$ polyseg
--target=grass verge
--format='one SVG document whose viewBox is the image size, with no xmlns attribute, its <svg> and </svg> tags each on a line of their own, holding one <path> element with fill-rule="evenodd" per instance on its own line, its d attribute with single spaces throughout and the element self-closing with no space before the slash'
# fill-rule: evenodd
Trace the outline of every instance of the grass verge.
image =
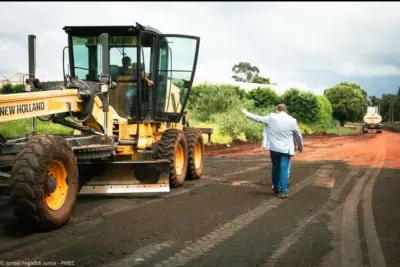
<svg viewBox="0 0 400 267">
<path fill-rule="evenodd" d="M 30 133 L 30 119 L 24 119 L 13 121 L 0 123 L 0 132 L 6 139 L 10 139 L 24 137 L 25 135 Z M 328 134 L 347 135 L 358 133 L 359 132 L 355 129 L 345 127 L 324 129 L 317 127 L 304 124 L 300 124 L 299 126 L 303 135 L 307 135 L 315 133 L 319 133 L 323 132 Z M 48 134 L 71 134 L 72 129 L 50 122 L 43 122 L 37 119 L 35 119 L 36 125 L 35 129 L 37 133 Z M 211 123 L 203 123 L 191 121 L 191 126 L 205 128 L 214 128 L 213 133 L 211 136 L 211 143 L 228 144 L 232 142 L 232 138 L 228 135 L 221 133 L 218 125 Z M 393 131 L 400 131 L 400 127 L 398 128 L 393 127 Z M 203 136 L 206 143 L 208 137 L 205 133 Z M 246 140 L 244 135 L 239 138 L 241 140 Z"/>
<path fill-rule="evenodd" d="M 190 121 L 190 125 L 191 127 L 206 128 L 213 128 L 213 133 L 211 136 L 211 142 L 213 143 L 224 144 L 228 144 L 232 142 L 232 138 L 229 136 L 221 133 L 218 126 L 216 124 L 208 123 L 202 123 L 194 121 Z M 205 143 L 207 139 L 208 141 L 208 136 L 207 134 L 203 134 L 204 141 Z"/>
<path fill-rule="evenodd" d="M 335 128 L 334 127 L 330 128 L 323 128 L 315 126 L 304 124 L 299 124 L 300 130 L 303 136 L 308 135 L 319 133 L 334 134 L 339 136 L 350 135 L 359 133 L 359 130 L 352 128 L 345 127 Z M 204 128 L 213 128 L 214 130 L 211 136 L 211 142 L 218 144 L 229 144 L 233 141 L 231 137 L 220 132 L 218 125 L 211 123 L 203 123 L 191 121 L 191 126 L 195 127 Z M 238 139 L 242 140 L 246 140 L 245 136 L 242 136 Z M 206 141 L 207 135 L 204 135 Z M 259 134 L 262 135 L 262 133 Z"/>
<path fill-rule="evenodd" d="M 30 133 L 30 129 L 31 121 L 30 119 L 21 119 L 23 120 L 18 120 L 0 123 L 0 133 L 7 139 L 11 139 L 18 138 L 26 136 L 25 135 Z M 70 128 L 57 124 L 50 122 L 45 122 L 35 119 L 35 129 L 36 133 L 47 134 L 69 134 L 73 131 Z"/>
</svg>

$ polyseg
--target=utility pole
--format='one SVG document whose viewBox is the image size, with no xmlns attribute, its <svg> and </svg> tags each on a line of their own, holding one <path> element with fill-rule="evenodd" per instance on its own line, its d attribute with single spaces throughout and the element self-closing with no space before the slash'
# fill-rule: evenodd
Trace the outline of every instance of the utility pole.
<svg viewBox="0 0 400 267">
<path fill-rule="evenodd" d="M 392 124 L 394 121 L 394 103 L 395 103 L 393 100 L 392 105 Z"/>
<path fill-rule="evenodd" d="M 393 114 L 394 102 L 396 101 L 392 100 L 390 103 L 389 114 L 389 122 L 390 124 L 394 122 L 394 112 Z"/>
<path fill-rule="evenodd" d="M 381 111 L 380 113 L 381 109 L 380 106 L 381 108 L 381 103 L 379 100 L 378 105 L 378 114 L 381 115 Z"/>
</svg>

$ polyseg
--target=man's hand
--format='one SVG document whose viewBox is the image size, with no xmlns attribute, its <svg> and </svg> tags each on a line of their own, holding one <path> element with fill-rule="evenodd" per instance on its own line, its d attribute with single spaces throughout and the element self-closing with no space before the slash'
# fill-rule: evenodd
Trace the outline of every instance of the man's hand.
<svg viewBox="0 0 400 267">
<path fill-rule="evenodd" d="M 147 78 L 147 82 L 149 86 L 152 86 L 154 83 L 152 80 L 148 79 Z"/>
</svg>

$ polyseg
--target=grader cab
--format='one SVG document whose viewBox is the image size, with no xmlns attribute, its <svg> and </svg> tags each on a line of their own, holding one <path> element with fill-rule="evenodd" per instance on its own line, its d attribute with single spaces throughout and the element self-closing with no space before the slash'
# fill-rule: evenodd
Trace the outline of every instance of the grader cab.
<svg viewBox="0 0 400 267">
<path fill-rule="evenodd" d="M 55 88 L 54 83 L 41 83 L 35 76 L 35 36 L 29 35 L 29 79 L 26 80 L 29 92 L 10 95 L 0 95 L 0 122 L 31 118 L 31 133 L 24 138 L 7 141 L 1 137 L 0 156 L 0 177 L 8 179 L 15 217 L 23 221 L 42 228 L 58 228 L 69 220 L 79 194 L 112 194 L 169 192 L 171 187 L 181 187 L 187 179 L 198 179 L 202 176 L 204 165 L 204 148 L 203 133 L 211 134 L 213 130 L 188 127 L 185 111 L 196 69 L 200 37 L 173 34 L 166 35 L 153 28 L 136 24 L 136 26 L 67 26 L 63 28 L 68 36 L 68 46 L 64 48 L 63 59 L 64 81 Z M 69 127 L 73 130 L 70 135 L 46 134 L 35 134 L 35 118 Z"/>
</svg>

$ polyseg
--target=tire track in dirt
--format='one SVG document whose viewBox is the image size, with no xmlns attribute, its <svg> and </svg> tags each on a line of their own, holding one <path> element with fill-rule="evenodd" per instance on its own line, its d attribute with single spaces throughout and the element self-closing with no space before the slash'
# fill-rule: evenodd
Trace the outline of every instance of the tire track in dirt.
<svg viewBox="0 0 400 267">
<path fill-rule="evenodd" d="M 109 217 L 122 212 L 142 207 L 146 205 L 162 201 L 183 194 L 188 193 L 194 190 L 210 184 L 218 182 L 212 179 L 202 179 L 194 183 L 192 188 L 179 189 L 165 196 L 139 203 L 132 203 L 132 200 L 126 199 L 112 200 L 76 218 L 76 222 L 67 225 L 55 232 L 47 232 L 30 237 L 26 237 L 23 241 L 19 240 L 12 242 L 7 242 L 0 247 L 0 256 L 3 258 L 21 258 L 31 259 L 35 258 L 39 260 L 44 258 L 49 255 L 54 254 L 63 249 L 78 243 L 87 235 L 90 230 L 109 218 Z M 251 167 L 233 173 L 237 175 L 265 168 L 267 167 L 264 165 L 261 166 Z M 53 247 L 46 250 L 42 249 L 51 243 Z M 222 177 L 232 177 L 231 173 L 226 173 Z M 225 180 L 222 178 L 221 181 Z"/>
<path fill-rule="evenodd" d="M 375 226 L 372 205 L 372 193 L 375 181 L 378 176 L 383 168 L 386 157 L 386 141 L 385 139 L 381 148 L 382 153 L 380 163 L 379 161 L 377 168 L 373 173 L 365 188 L 362 200 L 362 205 L 364 222 L 364 232 L 367 244 L 368 251 L 370 264 L 371 267 L 386 267 L 386 264 L 384 256 Z"/>
<path fill-rule="evenodd" d="M 326 204 L 318 211 L 312 215 L 302 220 L 298 225 L 294 232 L 284 238 L 279 245 L 279 246 L 272 254 L 268 260 L 264 267 L 274 267 L 278 262 L 288 251 L 290 247 L 299 241 L 302 236 L 303 236 L 307 226 L 314 221 L 316 217 L 334 208 L 334 206 L 338 200 L 342 191 L 346 186 L 359 172 L 359 168 L 352 168 L 346 176 L 344 181 L 339 188 L 333 188 L 331 195 Z"/>
<path fill-rule="evenodd" d="M 172 247 L 171 246 L 175 243 L 171 241 L 167 241 L 169 242 L 165 242 L 146 246 L 139 249 L 133 254 L 128 256 L 117 262 L 113 262 L 109 264 L 100 266 L 103 267 L 123 267 L 130 266 L 130 267 L 142 264 L 148 259 L 155 255 L 160 251 L 166 248 Z"/>
<path fill-rule="evenodd" d="M 364 231 L 366 239 L 368 250 L 370 265 L 372 267 L 386 267 L 386 264 L 381 246 L 375 226 L 373 213 L 372 206 L 372 192 L 375 181 L 380 172 L 380 168 L 374 172 L 372 176 L 373 176 L 367 184 L 364 190 L 363 199 L 363 205 Z"/>
<path fill-rule="evenodd" d="M 186 247 L 167 259 L 156 264 L 157 267 L 166 266 L 183 266 L 194 260 L 213 248 L 218 244 L 231 237 L 251 223 L 273 209 L 278 207 L 285 201 L 278 198 L 274 198 L 267 201 L 263 201 L 261 205 L 238 217 L 193 242 L 192 244 Z M 313 174 L 294 185 L 291 191 L 291 195 L 293 196 L 312 183 L 320 171 L 324 171 L 327 166 L 322 166 Z"/>
<path fill-rule="evenodd" d="M 330 243 L 332 249 L 323 259 L 320 266 L 325 267 L 337 266 L 341 266 L 341 255 L 340 251 L 341 247 L 341 236 L 342 232 L 341 228 L 343 211 L 344 203 L 339 203 L 341 197 L 341 193 L 339 192 L 336 199 L 336 204 L 339 204 L 331 210 L 327 210 L 327 214 L 330 218 L 327 223 L 328 230 L 332 233 L 333 237 Z M 355 180 L 361 177 L 365 174 L 365 169 L 358 167 L 350 167 L 356 172 L 354 179 L 349 179 L 344 181 L 345 185 L 342 187 L 350 186 L 350 181 Z"/>
<path fill-rule="evenodd" d="M 345 200 L 342 218 L 341 246 L 342 267 L 363 267 L 362 258 L 362 254 L 359 234 L 358 223 L 357 208 L 359 204 L 360 199 L 360 195 L 365 184 L 373 171 L 368 169 L 361 178 L 357 182 L 350 193 Z M 381 151 L 379 151 L 376 156 L 372 165 L 372 167 L 376 167 L 384 158 L 384 153 Z"/>
<path fill-rule="evenodd" d="M 332 211 L 328 212 L 330 219 L 327 224 L 328 230 L 334 235 L 330 244 L 332 249 L 325 257 L 324 257 L 320 266 L 323 267 L 341 266 L 341 255 L 340 251 L 341 247 L 341 224 L 342 220 L 341 219 L 343 212 L 343 204 L 342 204 Z"/>
</svg>

